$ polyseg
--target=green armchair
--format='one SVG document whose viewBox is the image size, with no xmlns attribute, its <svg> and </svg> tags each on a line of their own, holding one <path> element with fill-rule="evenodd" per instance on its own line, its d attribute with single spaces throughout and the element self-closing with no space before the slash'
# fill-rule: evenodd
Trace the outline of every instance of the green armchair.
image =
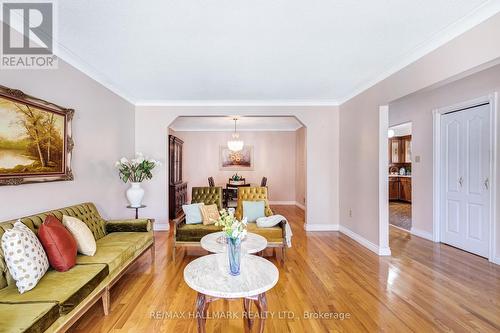
<svg viewBox="0 0 500 333">
<path fill-rule="evenodd" d="M 214 225 L 192 224 L 185 224 L 185 217 L 183 217 L 174 221 L 174 234 L 173 241 L 172 258 L 175 259 L 176 251 L 177 247 L 194 247 L 199 246 L 200 239 L 204 236 L 210 233 L 219 231 L 222 229 Z M 216 204 L 219 210 L 223 209 L 222 202 L 222 187 L 192 187 L 192 198 L 191 203 L 203 203 L 206 205 Z"/>
</svg>

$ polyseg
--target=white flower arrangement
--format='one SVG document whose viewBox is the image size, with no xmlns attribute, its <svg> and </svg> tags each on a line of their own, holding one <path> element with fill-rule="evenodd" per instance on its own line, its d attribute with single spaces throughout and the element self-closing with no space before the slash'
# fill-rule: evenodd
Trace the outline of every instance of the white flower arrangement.
<svg viewBox="0 0 500 333">
<path fill-rule="evenodd" d="M 145 158 L 142 153 L 136 153 L 136 157 L 130 160 L 124 157 L 115 163 L 115 167 L 119 168 L 119 175 L 121 180 L 125 183 L 129 181 L 133 183 L 139 183 L 146 179 L 148 180 L 152 178 L 152 170 L 156 167 L 162 164 L 158 161 L 151 159 Z"/>
<path fill-rule="evenodd" d="M 218 220 L 214 220 L 216 226 L 223 226 L 222 232 L 223 231 L 227 237 L 234 239 L 244 239 L 247 233 L 247 218 L 243 218 L 243 220 L 239 221 L 235 218 L 234 214 L 230 214 L 224 209 L 220 211 L 220 217 Z"/>
</svg>

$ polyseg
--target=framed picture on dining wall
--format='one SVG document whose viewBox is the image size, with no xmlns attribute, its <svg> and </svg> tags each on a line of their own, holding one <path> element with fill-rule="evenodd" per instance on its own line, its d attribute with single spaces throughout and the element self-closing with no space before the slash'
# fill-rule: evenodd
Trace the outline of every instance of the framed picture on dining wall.
<svg viewBox="0 0 500 333">
<path fill-rule="evenodd" d="M 71 127 L 74 110 L 65 108 L 57 105 L 28 95 L 19 90 L 0 86 L 0 185 L 17 185 L 26 183 L 73 180 L 73 176 L 71 168 L 71 158 L 73 147 L 72 131 Z"/>
<path fill-rule="evenodd" d="M 237 152 L 234 152 L 228 149 L 227 146 L 220 146 L 220 151 L 219 166 L 220 170 L 234 171 L 249 170 L 253 170 L 254 165 L 253 146 L 244 146 L 242 150 Z"/>
</svg>

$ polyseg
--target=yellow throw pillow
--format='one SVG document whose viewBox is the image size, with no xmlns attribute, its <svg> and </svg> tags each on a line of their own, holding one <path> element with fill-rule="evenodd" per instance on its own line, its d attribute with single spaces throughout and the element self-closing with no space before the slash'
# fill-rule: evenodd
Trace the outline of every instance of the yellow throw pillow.
<svg viewBox="0 0 500 333">
<path fill-rule="evenodd" d="M 213 205 L 208 205 L 200 206 L 201 214 L 202 212 L 203 221 L 203 225 L 207 225 L 214 224 L 216 219 L 217 221 L 220 217 L 220 215 L 216 204 L 211 204 Z"/>
<path fill-rule="evenodd" d="M 85 223 L 77 218 L 69 216 L 63 215 L 63 225 L 68 229 L 75 239 L 77 244 L 78 252 L 85 255 L 89 256 L 93 256 L 96 252 L 96 242 L 91 231 Z"/>
</svg>

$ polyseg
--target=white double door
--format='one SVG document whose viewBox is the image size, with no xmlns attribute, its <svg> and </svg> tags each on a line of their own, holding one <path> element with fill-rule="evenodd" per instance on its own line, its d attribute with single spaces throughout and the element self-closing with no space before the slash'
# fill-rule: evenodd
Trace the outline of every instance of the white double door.
<svg viewBox="0 0 500 333">
<path fill-rule="evenodd" d="M 490 105 L 487 104 L 442 115 L 441 122 L 441 140 L 440 201 L 440 233 L 442 242 L 485 257 L 489 256 L 490 226 L 490 165 L 491 135 L 490 118 Z"/>
</svg>

